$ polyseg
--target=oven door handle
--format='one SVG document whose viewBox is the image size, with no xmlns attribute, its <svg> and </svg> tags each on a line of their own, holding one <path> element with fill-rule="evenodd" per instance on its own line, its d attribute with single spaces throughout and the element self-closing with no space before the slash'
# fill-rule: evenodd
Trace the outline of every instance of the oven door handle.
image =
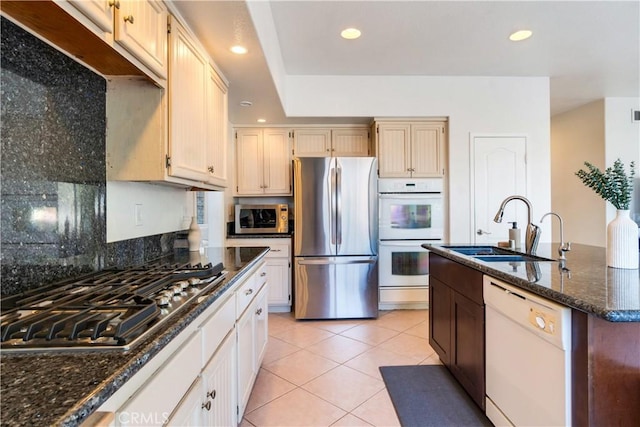
<svg viewBox="0 0 640 427">
<path fill-rule="evenodd" d="M 442 200 L 443 197 L 441 193 L 380 193 L 379 196 L 380 199 L 385 199 L 418 200 Z"/>
</svg>

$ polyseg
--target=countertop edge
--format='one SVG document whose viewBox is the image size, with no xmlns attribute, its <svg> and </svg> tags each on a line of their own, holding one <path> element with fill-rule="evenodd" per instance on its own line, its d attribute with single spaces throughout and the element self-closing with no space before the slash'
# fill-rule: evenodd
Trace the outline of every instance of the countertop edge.
<svg viewBox="0 0 640 427">
<path fill-rule="evenodd" d="M 149 342 L 145 345 L 139 355 L 135 356 L 116 372 L 96 386 L 95 391 L 69 409 L 55 424 L 65 426 L 77 426 L 85 420 L 113 395 L 131 378 L 136 374 L 173 339 L 195 320 L 210 306 L 224 295 L 247 272 L 263 259 L 270 248 L 266 248 L 250 262 L 232 276 L 220 287 L 214 290 L 203 301 L 196 303 L 171 327 L 149 338 Z"/>
<path fill-rule="evenodd" d="M 561 293 L 549 288 L 527 281 L 491 267 L 445 248 L 430 244 L 423 244 L 424 248 L 446 258 L 472 268 L 513 285 L 558 303 L 600 318 L 612 322 L 640 322 L 640 310 L 612 310 L 586 303 L 576 298 Z"/>
</svg>

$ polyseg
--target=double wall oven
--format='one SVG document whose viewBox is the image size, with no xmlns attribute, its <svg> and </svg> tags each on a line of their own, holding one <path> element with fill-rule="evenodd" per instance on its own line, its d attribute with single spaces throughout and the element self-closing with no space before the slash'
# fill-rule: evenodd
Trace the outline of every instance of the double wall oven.
<svg viewBox="0 0 640 427">
<path fill-rule="evenodd" d="M 421 247 L 422 243 L 437 243 L 444 240 L 443 178 L 422 178 L 420 179 L 380 179 L 378 187 L 379 193 L 379 279 L 381 308 L 386 305 L 413 303 L 428 304 L 428 276 L 429 272 L 428 251 Z"/>
</svg>

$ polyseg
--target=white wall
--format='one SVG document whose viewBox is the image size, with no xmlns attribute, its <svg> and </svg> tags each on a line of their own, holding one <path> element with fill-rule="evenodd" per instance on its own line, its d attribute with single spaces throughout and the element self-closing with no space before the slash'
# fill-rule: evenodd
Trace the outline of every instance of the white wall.
<svg viewBox="0 0 640 427">
<path fill-rule="evenodd" d="M 143 183 L 107 181 L 107 192 L 106 210 L 107 218 L 107 242 L 112 242 L 187 229 L 193 212 L 194 204 L 194 193 L 181 188 Z M 140 216 L 142 225 L 136 225 L 136 205 L 140 205 Z"/>
<path fill-rule="evenodd" d="M 605 159 L 608 166 L 612 165 L 615 160 L 619 158 L 625 163 L 627 174 L 629 170 L 629 163 L 634 160 L 636 165 L 635 192 L 631 207 L 631 217 L 640 225 L 640 188 L 640 179 L 639 175 L 640 159 L 640 122 L 633 122 L 631 118 L 631 110 L 640 110 L 640 98 L 606 98 L 604 102 L 605 106 L 604 125 L 605 129 Z M 614 219 L 617 210 L 607 202 L 607 223 Z"/>
<path fill-rule="evenodd" d="M 553 184 L 551 188 L 552 210 L 564 218 L 564 239 L 572 242 L 604 247 L 606 243 L 606 234 L 605 201 L 584 185 L 574 173 L 585 167 L 583 162 L 587 161 L 603 169 L 605 163 L 604 102 L 599 100 L 562 114 L 554 116 L 551 121 L 551 179 Z M 559 241 L 559 231 L 554 219 L 554 241 Z M 545 222 L 544 227 L 550 226 Z"/>
<path fill-rule="evenodd" d="M 514 134 L 527 136 L 527 195 L 534 207 L 533 217 L 537 218 L 551 209 L 550 182 L 550 132 L 549 79 L 544 77 L 528 78 L 504 77 L 436 77 L 414 76 L 287 76 L 285 112 L 290 116 L 320 117 L 449 117 L 449 148 L 450 242 L 471 242 L 474 238 L 471 234 L 470 177 L 470 134 Z M 548 242 L 548 234 L 542 238 Z"/>
</svg>

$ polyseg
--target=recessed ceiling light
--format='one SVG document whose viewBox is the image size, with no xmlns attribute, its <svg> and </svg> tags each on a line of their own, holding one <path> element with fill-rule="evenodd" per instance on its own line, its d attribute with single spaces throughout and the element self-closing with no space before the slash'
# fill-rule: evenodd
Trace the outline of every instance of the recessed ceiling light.
<svg viewBox="0 0 640 427">
<path fill-rule="evenodd" d="M 346 39 L 350 40 L 359 38 L 361 35 L 361 31 L 357 29 L 353 28 L 346 28 L 348 29 L 344 29 L 341 33 L 341 36 L 345 39 Z"/>
<path fill-rule="evenodd" d="M 521 41 L 527 39 L 532 36 L 532 31 L 528 30 L 520 30 L 513 33 L 508 38 L 512 41 Z"/>
<path fill-rule="evenodd" d="M 241 101 L 239 105 L 243 107 L 248 107 L 252 106 L 252 102 L 248 101 Z"/>
<path fill-rule="evenodd" d="M 261 123 L 265 123 L 266 121 L 266 119 L 263 119 L 261 118 L 256 120 L 258 121 L 256 122 Z"/>
<path fill-rule="evenodd" d="M 230 48 L 231 51 L 236 54 L 246 54 L 248 50 L 247 49 L 246 47 L 239 45 L 235 45 Z"/>
</svg>

